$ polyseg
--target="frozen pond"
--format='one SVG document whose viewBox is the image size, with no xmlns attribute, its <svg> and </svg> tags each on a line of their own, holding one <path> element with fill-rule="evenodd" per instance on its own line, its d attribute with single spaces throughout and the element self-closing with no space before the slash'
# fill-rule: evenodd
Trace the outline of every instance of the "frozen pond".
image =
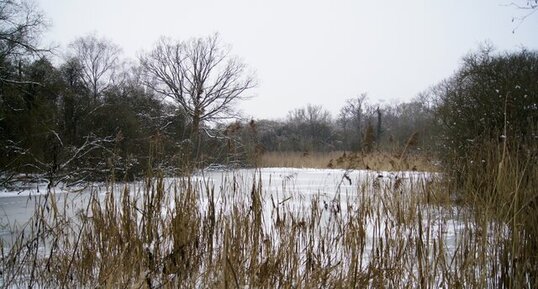
<svg viewBox="0 0 538 289">
<path fill-rule="evenodd" d="M 5 252 L 10 251 L 16 238 L 24 234 L 28 236 L 32 229 L 31 219 L 37 209 L 48 213 L 52 206 L 75 225 L 81 220 L 94 218 L 89 211 L 90 198 L 102 204 L 122 203 L 122 191 L 133 200 L 132 206 L 139 216 L 144 215 L 144 202 L 159 183 L 165 196 L 156 211 L 163 217 L 163 221 L 188 207 L 189 216 L 199 214 L 198 218 L 202 219 L 216 211 L 218 224 L 213 227 L 223 234 L 229 226 L 256 226 L 264 244 L 271 244 L 271 248 L 287 248 L 285 244 L 294 244 L 297 259 L 306 262 L 310 250 L 317 250 L 321 262 L 340 260 L 339 266 L 344 270 L 350 269 L 350 250 L 360 250 L 359 257 L 360 270 L 370 270 L 371 266 L 378 266 L 379 251 L 391 244 L 390 250 L 384 249 L 385 258 L 393 258 L 409 270 L 410 274 L 416 274 L 415 245 L 428 251 L 424 262 L 438 258 L 450 259 L 455 255 L 465 235 L 467 216 L 461 215 L 464 210 L 455 206 L 444 206 L 427 201 L 428 188 L 438 176 L 434 174 L 421 172 L 392 172 L 357 170 L 269 168 L 261 169 L 213 170 L 200 171 L 189 178 L 167 178 L 150 182 L 116 183 L 113 187 L 102 183 L 94 183 L 84 188 L 57 188 L 49 195 L 44 186 L 29 187 L 18 191 L 0 191 L 0 209 L 1 219 L 0 236 Z M 50 244 L 45 240 L 34 247 L 46 257 Z M 192 196 L 193 203 L 175 204 L 178 195 Z M 215 236 L 207 244 L 215 244 L 216 254 L 223 241 Z M 154 241 L 143 244 L 144 250 L 154 250 Z M 392 255 L 398 252 L 407 256 L 404 260 Z M 263 254 L 274 254 L 268 248 Z M 325 245 L 331 243 L 330 249 L 323 249 Z M 296 230 L 291 235 L 285 230 Z"/>
<path fill-rule="evenodd" d="M 289 210 L 298 212 L 303 211 L 308 211 L 314 198 L 321 209 L 333 205 L 338 204 L 343 213 L 358 201 L 359 196 L 365 192 L 371 192 L 365 186 L 376 182 L 380 186 L 379 193 L 383 193 L 383 187 L 391 191 L 398 180 L 405 185 L 412 186 L 428 180 L 432 175 L 422 172 L 392 172 L 357 170 L 319 169 L 266 168 L 261 169 L 244 169 L 226 171 L 218 170 L 199 172 L 192 176 L 191 182 L 199 187 L 201 204 L 205 204 L 206 188 L 213 188 L 217 199 L 223 199 L 223 195 L 235 191 L 237 187 L 244 190 L 238 193 L 248 193 L 254 182 L 261 183 L 264 202 L 264 218 L 271 219 L 271 201 L 284 206 Z M 46 191 L 46 185 L 36 186 L 14 191 L 0 190 L 0 236 L 5 244 L 9 244 L 11 237 L 19 232 L 21 228 L 34 214 L 36 202 L 45 197 Z M 83 208 L 90 193 L 97 193 L 102 199 L 110 189 L 105 184 L 97 183 L 89 187 L 68 189 L 60 187 L 54 189 L 54 193 L 58 202 L 57 207 L 64 207 L 72 214 L 77 210 Z M 139 194 L 143 184 L 139 182 L 124 184 L 116 184 L 116 191 L 120 190 L 129 185 L 131 194 Z M 178 179 L 166 178 L 164 183 L 170 191 Z M 455 229 L 454 225 L 444 230 L 450 232 Z"/>
</svg>

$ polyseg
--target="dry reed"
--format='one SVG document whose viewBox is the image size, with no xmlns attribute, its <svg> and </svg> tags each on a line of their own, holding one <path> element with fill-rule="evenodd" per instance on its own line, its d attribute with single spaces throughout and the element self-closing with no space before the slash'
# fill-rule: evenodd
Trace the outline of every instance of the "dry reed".
<svg viewBox="0 0 538 289">
<path fill-rule="evenodd" d="M 365 169 L 389 171 L 408 170 L 424 171 L 435 172 L 440 171 L 440 167 L 436 163 L 433 158 L 424 154 L 408 154 L 396 153 L 392 154 L 387 152 L 360 153 L 340 152 L 337 151 L 333 152 L 267 152 L 261 155 L 259 163 L 260 167 L 279 167 L 302 168 L 316 168 Z"/>
<path fill-rule="evenodd" d="M 478 216 L 467 206 L 454 206 L 446 192 L 445 182 L 434 177 L 412 177 L 387 180 L 368 173 L 363 179 L 355 179 L 357 192 L 352 194 L 339 190 L 329 198 L 318 191 L 308 202 L 297 192 L 268 193 L 258 174 L 233 174 L 225 176 L 220 188 L 202 180 L 180 179 L 170 182 L 161 177 L 152 178 L 133 188 L 125 186 L 121 191 L 110 186 L 105 196 L 93 192 L 87 195 L 75 215 L 71 214 L 66 201 L 62 207 L 54 194 L 47 195 L 36 206 L 36 213 L 9 249 L 1 251 L 2 285 L 7 288 L 23 287 L 36 288 L 442 288 L 532 288 L 533 280 L 529 270 L 514 271 L 522 266 L 512 264 L 514 256 L 520 257 L 523 249 L 510 247 L 514 232 L 507 223 Z M 348 175 L 342 170 L 342 182 Z"/>
</svg>

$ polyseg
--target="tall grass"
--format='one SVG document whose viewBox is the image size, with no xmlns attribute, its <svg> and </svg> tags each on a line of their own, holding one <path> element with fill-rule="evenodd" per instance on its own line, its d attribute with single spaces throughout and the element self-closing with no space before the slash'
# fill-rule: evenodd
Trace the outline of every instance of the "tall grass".
<svg viewBox="0 0 538 289">
<path fill-rule="evenodd" d="M 483 143 L 471 156 L 468 160 L 461 162 L 459 166 L 460 178 L 455 187 L 463 197 L 472 209 L 478 223 L 482 225 L 482 234 L 501 234 L 506 238 L 494 247 L 495 252 L 498 256 L 497 274 L 503 288 L 536 288 L 538 284 L 538 168 L 538 157 L 536 145 L 510 145 L 501 141 Z M 491 246 L 491 241 L 485 240 L 484 246 Z M 490 224 L 503 224 L 492 228 Z"/>
<path fill-rule="evenodd" d="M 322 168 L 361 169 L 381 170 L 388 171 L 408 170 L 427 171 L 434 172 L 440 170 L 433 158 L 424 154 L 412 154 L 383 152 L 361 153 L 345 152 L 335 151 L 333 152 L 266 152 L 260 156 L 259 166 L 264 167 Z"/>
<path fill-rule="evenodd" d="M 488 218 L 466 205 L 455 207 L 446 191 L 446 180 L 432 176 L 418 177 L 411 175 L 390 179 L 378 178 L 376 174 L 366 174 L 352 181 L 357 187 L 353 193 L 339 188 L 336 193 L 312 192 L 312 199 L 292 190 L 267 191 L 259 174 L 234 174 L 225 176 L 221 186 L 215 187 L 203 180 L 186 178 L 169 181 L 161 176 L 146 179 L 143 184 L 118 190 L 116 186 L 110 186 L 105 196 L 92 191 L 78 206 L 75 214 L 71 213 L 70 202 L 59 202 L 53 193 L 48 194 L 36 206 L 36 214 L 10 247 L 3 249 L 1 265 L 3 286 L 7 288 L 25 287 L 34 288 L 427 288 L 532 288 L 535 276 L 525 263 L 523 253 L 532 254 L 529 248 L 508 241 L 516 234 L 522 239 L 518 216 L 513 222 Z M 347 172 L 341 171 L 344 182 Z"/>
</svg>

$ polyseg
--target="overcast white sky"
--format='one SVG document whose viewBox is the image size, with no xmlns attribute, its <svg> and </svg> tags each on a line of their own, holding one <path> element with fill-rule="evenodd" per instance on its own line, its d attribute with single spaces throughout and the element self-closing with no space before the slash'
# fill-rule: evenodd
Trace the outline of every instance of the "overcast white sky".
<svg viewBox="0 0 538 289">
<path fill-rule="evenodd" d="M 210 0 L 184 1 L 150 0 L 37 0 L 38 4 L 52 23 L 43 40 L 64 46 L 78 37 L 92 32 L 109 39 L 122 47 L 126 57 L 135 58 L 141 51 L 150 49 L 161 35 L 181 40 L 219 32 L 222 42 L 232 45 L 232 53 L 242 58 L 256 74 L 260 85 L 251 92 L 257 96 L 239 105 L 244 114 L 258 118 L 284 118 L 288 111 L 308 103 L 322 105 L 335 115 L 346 99 L 367 91 L 370 101 L 399 102 L 408 100 L 427 88 L 452 74 L 457 68 L 465 54 L 478 48 L 479 44 L 488 41 L 500 50 L 514 50 L 524 46 L 530 49 L 538 49 L 538 12 L 529 17 L 512 33 L 517 24 L 512 22 L 513 17 L 523 16 L 525 12 L 505 5 L 515 0 L 369 0 L 266 0 Z"/>
</svg>

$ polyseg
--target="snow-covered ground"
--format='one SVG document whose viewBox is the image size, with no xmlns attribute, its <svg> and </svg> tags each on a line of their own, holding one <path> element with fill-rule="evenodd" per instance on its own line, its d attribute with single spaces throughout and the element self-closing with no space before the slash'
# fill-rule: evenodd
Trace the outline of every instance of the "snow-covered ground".
<svg viewBox="0 0 538 289">
<path fill-rule="evenodd" d="M 376 213 L 371 213 L 364 222 L 366 238 L 364 258 L 370 258 L 370 248 L 374 248 L 382 234 L 386 236 L 417 236 L 416 219 L 402 225 L 394 224 L 396 213 L 391 211 L 395 208 L 407 209 L 420 203 L 416 198 L 428 184 L 430 180 L 440 176 L 430 173 L 409 171 L 399 172 L 356 170 L 289 168 L 263 168 L 261 169 L 209 170 L 197 172 L 188 179 L 168 178 L 164 180 L 165 192 L 173 192 L 178 183 L 189 181 L 197 188 L 200 210 L 205 211 L 208 207 L 208 198 L 207 189 L 212 189 L 214 193 L 213 201 L 221 212 L 231 210 L 231 202 L 237 201 L 247 203 L 251 200 L 252 189 L 258 187 L 262 202 L 263 227 L 269 237 L 275 229 L 275 206 L 299 218 L 307 217 L 316 205 L 322 213 L 316 221 L 322 228 L 331 222 L 336 208 L 342 219 L 361 208 L 361 202 L 367 201 Z M 0 190 L 0 237 L 6 250 L 13 241 L 13 237 L 18 235 L 35 212 L 36 206 L 47 194 L 46 184 L 33 184 L 17 190 Z M 421 202 L 420 209 L 424 239 L 428 246 L 435 246 L 434 242 L 442 239 L 445 251 L 449 256 L 455 251 L 461 234 L 465 227 L 460 208 L 453 207 L 433 206 Z M 116 183 L 113 188 L 104 183 L 94 183 L 85 187 L 67 188 L 60 185 L 52 190 L 58 207 L 66 208 L 68 216 L 72 216 L 86 206 L 88 198 L 93 192 L 103 199 L 113 190 L 119 192 L 127 187 L 132 195 L 141 196 L 145 186 L 143 182 Z M 164 215 L 168 208 L 163 208 Z"/>
<path fill-rule="evenodd" d="M 410 203 L 414 193 L 420 191 L 421 187 L 434 177 L 440 177 L 439 174 L 433 173 L 409 171 L 392 172 L 384 171 L 358 170 L 292 168 L 266 168 L 257 170 L 248 170 L 208 172 L 200 173 L 194 176 L 194 180 L 198 182 L 201 192 L 207 184 L 214 186 L 218 204 L 218 194 L 225 194 L 234 190 L 233 186 L 249 190 L 253 185 L 254 181 L 262 184 L 262 196 L 266 229 L 270 232 L 274 215 L 273 202 L 284 206 L 286 210 L 294 212 L 308 214 L 312 206 L 316 205 L 322 210 L 337 206 L 340 214 L 346 214 L 348 210 L 354 210 L 360 206 L 361 194 L 380 194 L 369 197 L 370 201 L 379 202 L 378 206 L 384 206 L 381 202 L 395 199 L 381 194 L 399 194 L 398 201 Z M 431 206 L 423 205 L 422 210 L 422 221 L 424 229 L 424 238 L 433 243 L 434 239 L 442 238 L 447 250 L 450 255 L 456 247 L 458 235 L 464 228 L 464 222 L 459 221 L 465 217 L 461 208 Z M 367 222 L 366 232 L 367 236 L 372 236 L 384 231 L 386 227 L 384 221 L 373 216 Z M 321 220 L 327 221 L 331 214 L 324 214 Z M 367 247 L 371 244 L 373 238 L 368 238 Z M 384 217 L 388 217 L 395 212 L 389 212 Z M 202 195 L 202 206 L 206 201 Z M 371 187 L 377 185 L 377 190 Z M 394 187 L 399 183 L 399 188 Z M 394 226 L 389 230 L 395 230 Z"/>
<path fill-rule="evenodd" d="M 265 188 L 274 191 L 279 191 L 282 187 L 299 190 L 298 192 L 310 191 L 314 190 L 323 191 L 332 191 L 340 186 L 342 188 L 350 188 L 357 187 L 357 183 L 368 179 L 377 178 L 385 180 L 390 180 L 396 178 L 418 178 L 431 177 L 432 173 L 409 171 L 396 172 L 360 170 L 322 169 L 300 168 L 263 168 L 259 169 L 215 170 L 199 171 L 193 175 L 193 179 L 202 181 L 208 181 L 218 186 L 224 178 L 235 176 L 240 179 L 247 181 L 252 180 L 253 177 L 261 177 Z M 5 188 L 0 188 L 0 199 L 8 197 L 28 197 L 43 195 L 47 193 L 47 182 L 35 183 L 23 183 L 13 184 L 13 188 L 9 189 Z M 102 190 L 106 188 L 106 184 L 100 183 L 94 183 L 89 186 L 81 186 L 68 187 L 61 184 L 52 189 L 54 193 L 59 194 L 86 191 L 90 188 L 95 189 Z M 343 176 L 345 175 L 352 179 L 352 184 Z M 167 180 L 169 183 L 175 179 L 169 178 Z"/>
<path fill-rule="evenodd" d="M 248 190 L 252 187 L 253 181 L 257 183 L 261 180 L 264 197 L 272 197 L 299 206 L 309 205 L 311 197 L 316 196 L 323 202 L 327 202 L 334 199 L 337 194 L 342 197 L 355 196 L 363 183 L 372 183 L 375 179 L 382 184 L 389 184 L 399 178 L 411 183 L 417 180 L 430 178 L 433 174 L 413 171 L 396 172 L 355 170 L 294 168 L 264 168 L 260 169 L 218 170 L 201 171 L 193 175 L 191 181 L 198 185 L 202 196 L 206 195 L 204 191 L 208 185 L 214 187 L 217 193 L 224 194 L 233 190 L 233 186 Z M 0 212 L 2 229 L 0 234 L 6 236 L 6 224 L 24 224 L 32 215 L 35 208 L 35 203 L 47 193 L 47 183 L 34 183 L 32 184 L 23 184 L 17 189 L 0 189 Z M 93 191 L 103 196 L 110 189 L 105 183 L 94 183 L 85 187 L 66 187 L 61 184 L 51 190 L 60 202 L 68 201 L 76 203 L 82 203 L 83 197 Z M 122 183 L 115 184 L 117 190 L 122 189 L 125 185 L 129 186 L 131 192 L 136 193 L 143 187 L 140 182 L 126 184 Z M 173 185 L 177 179 L 173 178 L 167 178 L 164 183 L 169 187 Z M 77 209 L 75 204 L 72 209 Z"/>
<path fill-rule="evenodd" d="M 399 180 L 406 186 L 413 186 L 432 178 L 434 174 L 414 171 L 394 172 L 358 170 L 287 168 L 264 168 L 260 169 L 218 170 L 201 171 L 193 175 L 190 181 L 199 187 L 202 210 L 207 202 L 205 189 L 213 186 L 217 203 L 224 198 L 224 194 L 237 193 L 249 194 L 254 182 L 261 182 L 264 211 L 268 231 L 272 214 L 272 208 L 275 202 L 290 211 L 299 212 L 308 212 L 313 204 L 323 208 L 338 204 L 343 213 L 352 208 L 351 204 L 357 204 L 358 196 L 366 191 L 364 186 L 370 186 L 375 182 L 381 188 L 378 193 L 393 192 L 392 186 Z M 46 184 L 36 184 L 17 190 L 0 190 L 0 238 L 4 240 L 4 244 L 10 244 L 9 239 L 20 230 L 21 226 L 30 219 L 34 213 L 36 202 L 47 193 Z M 60 207 L 67 202 L 69 210 L 73 213 L 78 209 L 83 208 L 86 199 L 90 192 L 95 192 L 103 198 L 110 189 L 106 184 L 96 183 L 86 187 L 66 188 L 61 185 L 53 189 Z M 428 225 L 439 225 L 432 232 L 442 231 L 448 241 L 454 240 L 454 236 L 458 230 L 460 224 L 454 221 L 450 224 L 446 223 L 446 212 L 431 211 L 426 213 L 436 219 L 443 220 L 444 224 L 437 224 L 430 219 Z M 140 193 L 143 187 L 141 182 L 124 184 L 116 184 L 115 190 L 118 191 L 126 185 L 130 187 L 130 192 L 134 194 Z M 179 179 L 168 177 L 164 182 L 169 192 Z M 373 226 L 369 231 L 374 230 Z"/>
</svg>

